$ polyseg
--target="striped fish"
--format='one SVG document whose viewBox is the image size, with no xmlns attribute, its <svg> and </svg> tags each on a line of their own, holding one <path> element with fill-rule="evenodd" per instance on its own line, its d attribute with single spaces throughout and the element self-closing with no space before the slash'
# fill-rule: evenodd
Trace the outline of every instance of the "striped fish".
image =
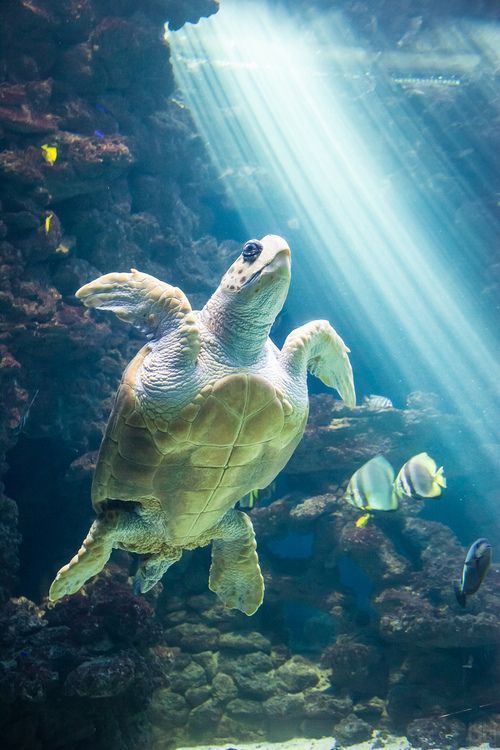
<svg viewBox="0 0 500 750">
<path fill-rule="evenodd" d="M 394 510 L 398 507 L 398 500 L 393 490 L 394 476 L 394 471 L 392 466 L 382 455 L 373 458 L 362 466 L 352 475 L 343 498 L 353 506 L 361 509 L 385 511 Z"/>
<path fill-rule="evenodd" d="M 250 491 L 249 493 L 239 500 L 239 508 L 253 508 L 258 501 L 261 504 L 265 503 L 268 504 L 276 494 L 276 482 L 274 481 L 264 489 L 255 489 Z"/>
<path fill-rule="evenodd" d="M 443 467 L 438 468 L 436 462 L 425 452 L 413 456 L 403 465 L 398 474 L 395 483 L 395 490 L 398 497 L 422 497 L 427 498 L 441 496 L 442 488 L 446 488 L 446 480 L 443 471 Z"/>
<path fill-rule="evenodd" d="M 373 411 L 377 411 L 385 409 L 393 408 L 393 403 L 389 398 L 379 395 L 371 394 L 364 397 L 364 406 Z"/>
</svg>

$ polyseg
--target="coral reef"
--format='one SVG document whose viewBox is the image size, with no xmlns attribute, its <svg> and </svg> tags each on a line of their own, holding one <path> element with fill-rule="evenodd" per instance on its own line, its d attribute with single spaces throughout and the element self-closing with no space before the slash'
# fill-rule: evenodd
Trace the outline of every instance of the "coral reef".
<svg viewBox="0 0 500 750">
<path fill-rule="evenodd" d="M 10 0 L 4 9 L 0 37 L 0 382 L 4 396 L 0 408 L 0 471 L 6 473 L 5 453 L 10 450 L 9 467 L 16 466 L 16 455 L 29 451 L 26 441 L 38 440 L 39 449 L 75 457 L 98 448 L 105 419 L 124 364 L 143 342 L 119 322 L 88 314 L 73 298 L 77 288 L 99 274 L 136 266 L 202 294 L 213 286 L 232 247 L 210 236 L 213 214 L 209 203 L 221 210 L 208 162 L 187 110 L 172 98 L 174 82 L 163 24 L 176 28 L 217 11 L 217 0 L 182 2 L 150 0 L 139 7 L 127 1 Z M 7 493 L 0 496 L 2 506 L 0 600 L 13 591 L 19 564 L 16 508 Z M 14 487 L 14 500 L 22 506 L 20 527 L 26 542 L 31 537 L 30 522 L 40 523 L 40 506 L 32 502 L 33 489 Z M 61 512 L 78 537 L 84 522 L 76 506 L 65 506 L 62 487 L 53 490 L 61 499 Z M 48 540 L 58 559 L 58 533 Z M 40 579 L 52 575 L 56 562 L 50 570 L 39 569 Z"/>
<path fill-rule="evenodd" d="M 202 593 L 207 564 L 203 552 L 189 557 L 186 570 L 169 572 L 159 604 L 166 642 L 179 650 L 169 687 L 158 692 L 152 700 L 176 712 L 176 729 L 173 738 L 158 707 L 150 713 L 157 748 L 175 747 L 175 743 L 281 740 L 296 736 L 311 737 L 332 736 L 345 746 L 368 739 L 374 730 L 390 729 L 407 734 L 415 747 L 461 747 L 466 741 L 467 711 L 464 715 L 464 689 L 473 691 L 477 703 L 495 701 L 496 664 L 481 657 L 488 648 L 495 654 L 499 641 L 499 574 L 494 569 L 466 611 L 457 606 L 451 581 L 461 569 L 465 551 L 449 527 L 422 517 L 423 503 L 411 504 L 392 514 L 374 514 L 365 528 L 358 529 L 353 522 L 360 513 L 341 500 L 347 477 L 340 474 L 337 486 L 319 472 L 316 476 L 317 495 L 293 492 L 252 511 L 267 588 L 264 605 L 249 625 L 239 613 L 225 612 L 210 594 Z M 420 397 L 411 403 L 419 408 L 397 417 L 412 426 L 399 433 L 398 450 L 403 457 L 414 449 L 413 426 L 428 419 L 430 399 Z M 313 398 L 311 431 L 317 429 L 315 413 L 321 403 L 320 423 L 335 425 L 338 409 L 333 399 Z M 342 570 L 347 561 L 364 580 L 365 601 L 353 595 L 348 577 L 345 582 Z M 469 732 L 483 738 L 495 732 L 494 721 L 470 724 Z M 293 546 L 300 538 L 309 540 L 305 557 L 294 557 Z M 279 539 L 289 540 L 288 553 L 276 554 Z M 362 407 L 352 411 L 350 419 L 365 419 Z"/>
<path fill-rule="evenodd" d="M 146 598 L 133 596 L 127 577 L 129 558 L 124 552 L 78 595 L 54 605 L 36 605 L 23 598 L 5 604 L 2 662 L 5 670 L 4 732 L 12 746 L 28 746 L 36 737 L 40 747 L 65 746 L 60 734 L 69 721 L 82 741 L 92 735 L 98 748 L 105 743 L 168 750 L 185 743 L 285 740 L 293 736 L 316 738 L 330 735 L 345 745 L 364 741 L 380 730 L 403 732 L 416 747 L 453 748 L 496 734 L 495 717 L 464 713 L 464 690 L 473 692 L 476 703 L 495 706 L 494 686 L 498 677 L 500 574 L 493 567 L 483 586 L 463 610 L 455 600 L 452 582 L 461 569 L 465 551 L 451 527 L 425 517 L 423 502 L 407 501 L 397 512 L 372 514 L 365 528 L 355 526 L 359 512 L 341 499 L 348 477 L 360 459 L 355 459 L 333 478 L 319 470 L 304 475 L 314 482 L 316 495 L 296 489 L 252 511 L 267 590 L 263 606 L 253 618 L 225 609 L 206 588 L 209 560 L 205 548 L 189 553 Z M 370 424 L 362 406 L 338 417 L 337 401 L 313 396 L 310 432 L 350 420 L 344 440 L 359 433 L 355 420 Z M 68 462 L 63 488 L 84 506 L 96 457 L 92 450 Z M 396 417 L 409 426 L 399 432 L 396 459 L 401 460 L 415 448 L 414 426 L 435 415 L 423 398 L 411 401 L 414 408 Z M 97 709 L 103 700 L 113 705 L 114 722 Z M 386 428 L 374 419 L 369 429 L 384 438 Z"/>
<path fill-rule="evenodd" d="M 0 723 L 4 748 L 77 747 L 90 740 L 95 747 L 104 747 L 117 742 L 123 747 L 138 748 L 147 747 L 148 728 L 140 723 L 151 693 L 166 681 L 156 650 L 161 636 L 161 629 L 155 618 L 153 605 L 133 596 L 125 578 L 117 568 L 87 588 L 86 596 L 80 595 L 56 605 L 36 605 L 25 598 L 11 599 L 0 611 L 1 640 L 0 645 L 1 674 Z"/>
</svg>

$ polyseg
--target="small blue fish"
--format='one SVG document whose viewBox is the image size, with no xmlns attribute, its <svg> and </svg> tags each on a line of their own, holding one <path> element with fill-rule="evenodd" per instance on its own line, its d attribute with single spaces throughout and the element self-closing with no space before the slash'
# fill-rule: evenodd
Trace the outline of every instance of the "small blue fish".
<svg viewBox="0 0 500 750">
<path fill-rule="evenodd" d="M 96 103 L 95 106 L 96 109 L 100 112 L 104 113 L 108 113 L 108 109 L 102 104 L 100 103 Z"/>
<path fill-rule="evenodd" d="M 102 131 L 98 130 L 95 130 L 94 133 L 97 137 L 102 138 L 106 137 L 105 136 L 105 135 Z"/>
<path fill-rule="evenodd" d="M 461 581 L 456 581 L 454 587 L 457 600 L 461 607 L 466 607 L 466 597 L 476 592 L 479 588 L 490 567 L 492 560 L 492 550 L 489 541 L 485 538 L 479 538 L 472 544 L 467 553 L 463 568 Z"/>
</svg>

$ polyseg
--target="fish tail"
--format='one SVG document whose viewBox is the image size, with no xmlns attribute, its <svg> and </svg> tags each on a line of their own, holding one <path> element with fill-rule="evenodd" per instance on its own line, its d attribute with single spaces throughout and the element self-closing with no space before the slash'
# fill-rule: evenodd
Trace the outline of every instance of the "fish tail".
<svg viewBox="0 0 500 750">
<path fill-rule="evenodd" d="M 393 510 L 397 510 L 399 505 L 399 500 L 402 499 L 400 495 L 396 486 L 396 483 L 393 483 L 393 485 L 391 495 L 391 509 Z"/>
<path fill-rule="evenodd" d="M 434 482 L 438 485 L 443 488 L 447 487 L 446 479 L 444 475 L 444 467 L 442 466 L 440 467 L 439 467 L 434 477 Z"/>
<path fill-rule="evenodd" d="M 400 477 L 399 474 L 393 484 L 392 493 L 392 500 L 396 502 L 396 504 L 405 497 L 405 494 Z"/>
<path fill-rule="evenodd" d="M 454 590 L 457 601 L 459 605 L 464 609 L 466 605 L 466 595 L 462 589 L 459 581 L 454 581 Z"/>
</svg>

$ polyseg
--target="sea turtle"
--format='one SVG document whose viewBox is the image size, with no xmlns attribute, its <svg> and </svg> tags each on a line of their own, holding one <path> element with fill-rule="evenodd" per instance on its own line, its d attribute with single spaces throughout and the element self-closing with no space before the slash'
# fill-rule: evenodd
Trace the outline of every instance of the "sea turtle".
<svg viewBox="0 0 500 750">
<path fill-rule="evenodd" d="M 284 238 L 269 234 L 261 240 L 249 240 L 201 312 L 193 311 L 183 291 L 135 269 L 128 273 L 109 273 L 80 288 L 76 295 L 86 306 L 110 310 L 148 335 L 149 340 L 125 369 L 100 450 L 92 488 L 93 507 L 98 515 L 78 553 L 58 573 L 49 591 L 51 601 L 73 593 L 104 567 L 114 547 L 141 554 L 135 588 L 147 592 L 184 551 L 213 543 L 209 585 L 225 605 L 253 615 L 263 600 L 264 584 L 258 562 L 254 532 L 249 516 L 233 506 L 251 490 L 268 486 L 288 461 L 303 434 L 308 414 L 307 370 L 338 391 L 348 405 L 356 404 L 352 373 L 346 345 L 326 320 L 312 321 L 291 332 L 280 351 L 267 336 L 284 303 L 290 282 L 290 250 Z"/>
</svg>

